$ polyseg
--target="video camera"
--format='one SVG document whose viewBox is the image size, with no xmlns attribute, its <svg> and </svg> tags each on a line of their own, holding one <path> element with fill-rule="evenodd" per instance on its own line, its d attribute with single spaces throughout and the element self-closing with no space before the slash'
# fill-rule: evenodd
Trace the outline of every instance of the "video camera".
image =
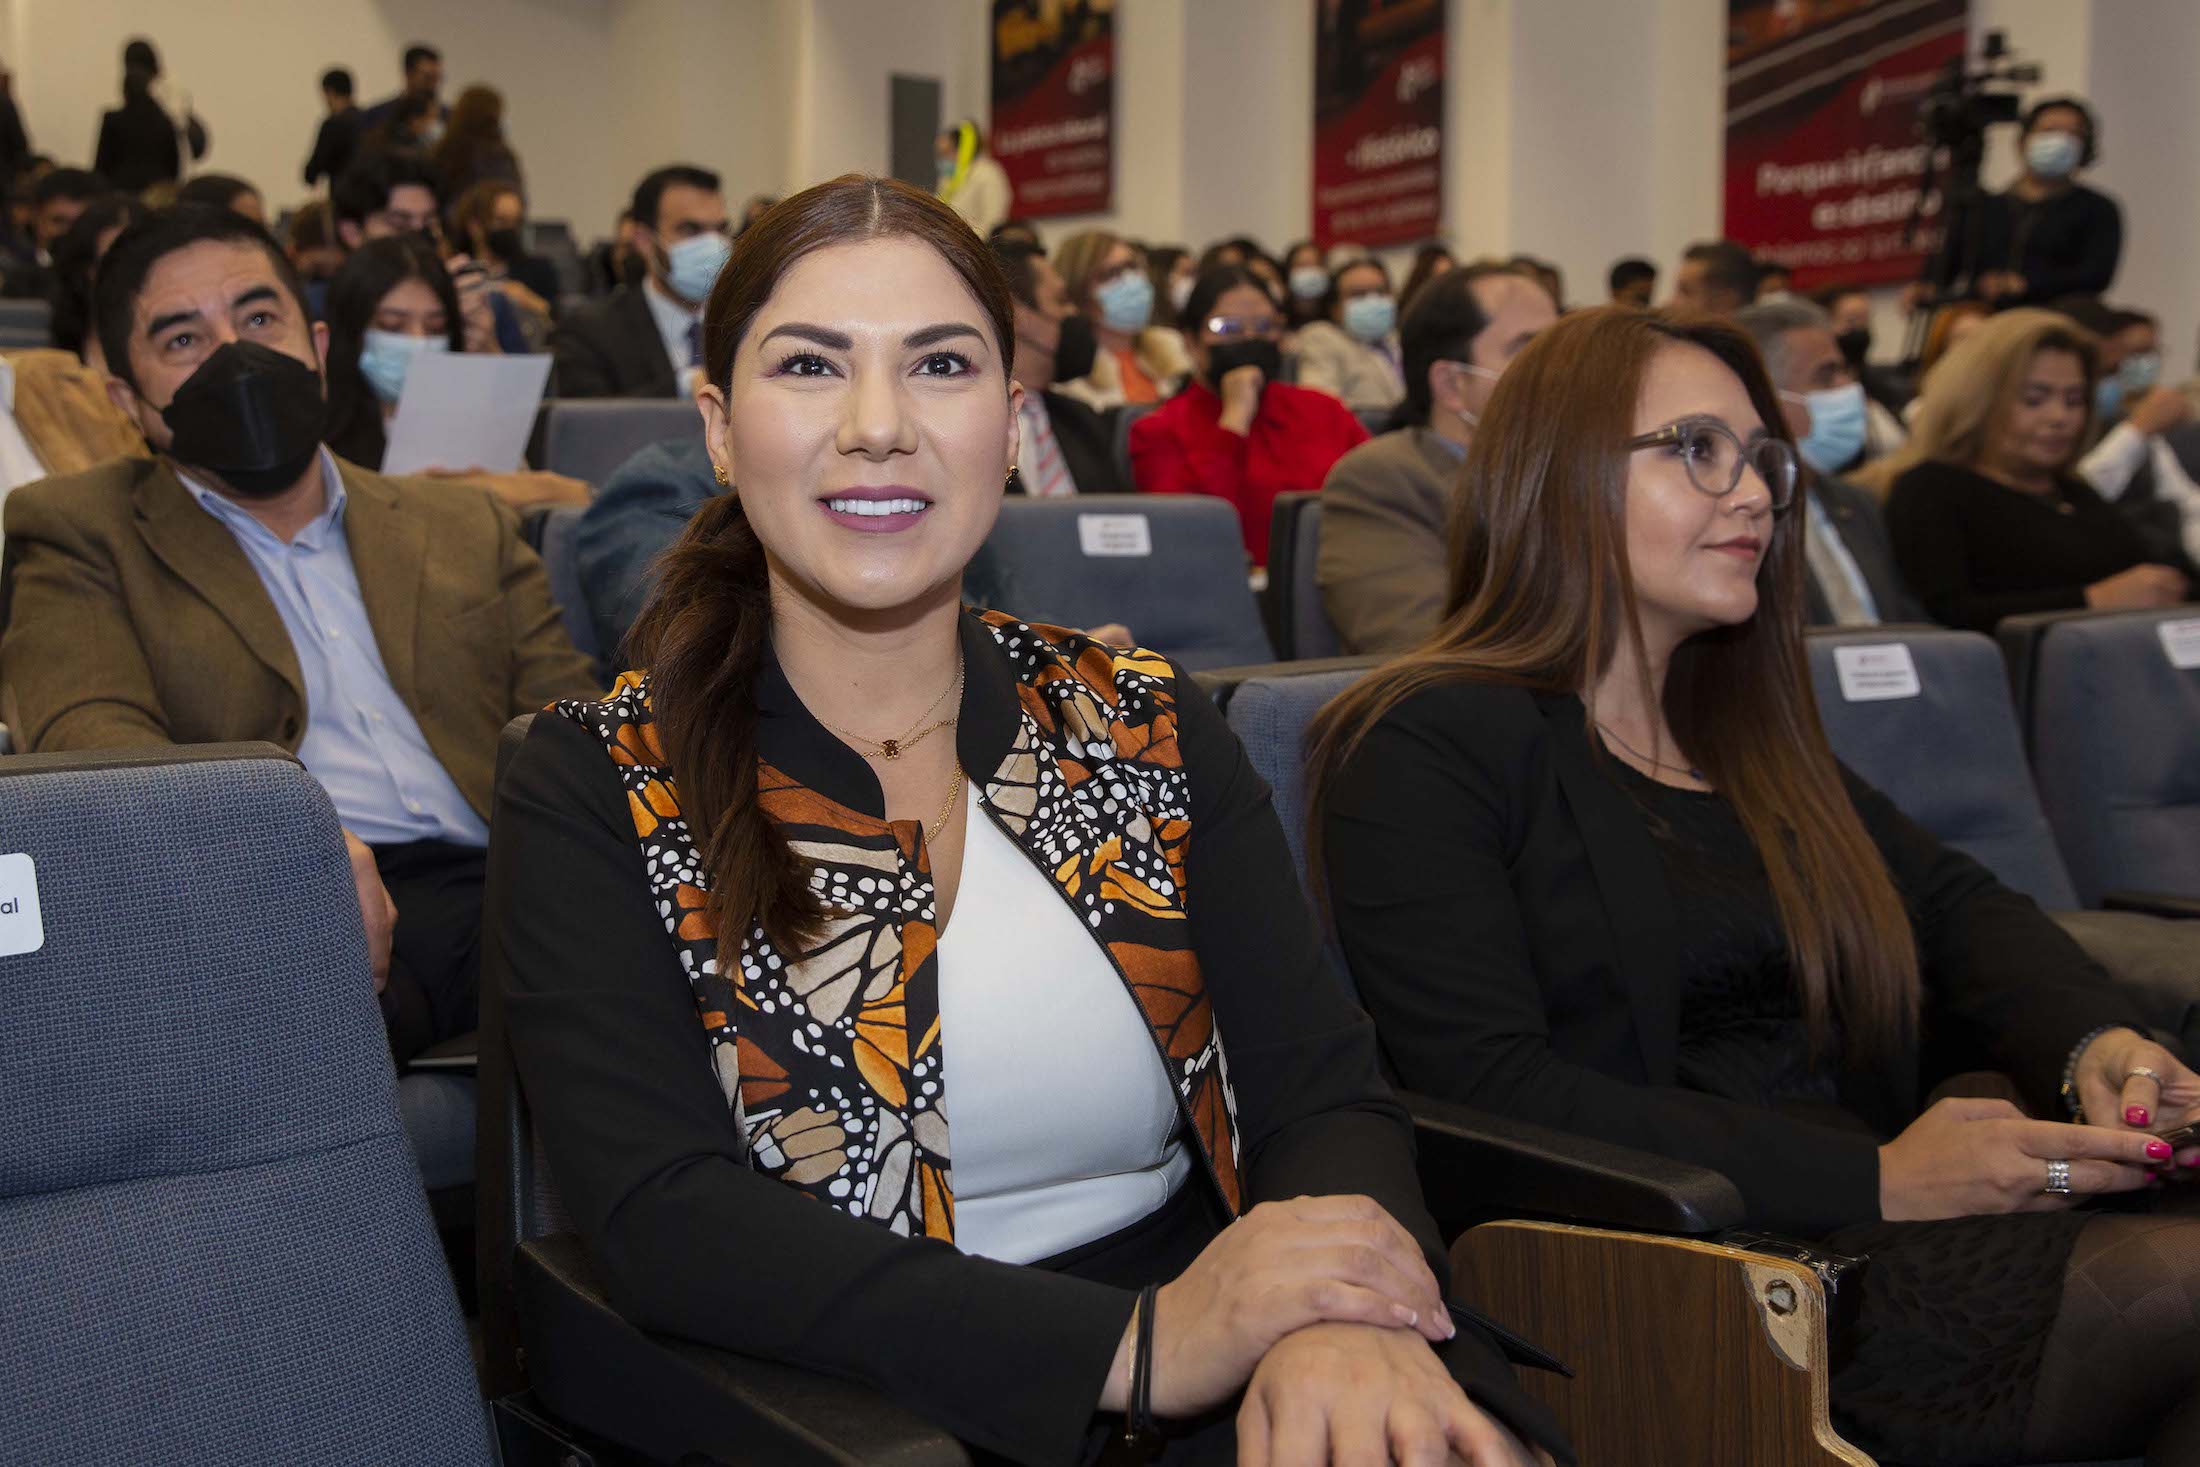
<svg viewBox="0 0 2200 1467">
<path fill-rule="evenodd" d="M 1982 153 L 1986 130 L 1994 124 L 2018 122 L 2022 110 L 2020 94 L 2006 87 L 2035 85 L 2042 79 L 2039 64 L 2010 62 L 2005 31 L 1992 29 L 1984 35 L 1980 67 L 1972 70 L 1961 56 L 1950 62 L 1942 78 L 1920 104 L 1917 126 L 1921 139 L 1958 155 Z"/>
</svg>

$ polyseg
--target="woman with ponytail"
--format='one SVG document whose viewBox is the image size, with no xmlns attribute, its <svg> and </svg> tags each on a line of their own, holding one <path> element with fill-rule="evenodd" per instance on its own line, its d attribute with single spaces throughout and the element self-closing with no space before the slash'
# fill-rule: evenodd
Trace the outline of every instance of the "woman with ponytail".
<svg viewBox="0 0 2200 1467">
<path fill-rule="evenodd" d="M 849 176 L 783 201 L 745 231 L 705 307 L 702 417 L 722 492 L 669 552 L 613 696 L 544 713 L 507 772 L 495 820 L 491 916 L 506 959 L 510 1041 L 554 1176 L 620 1310 L 638 1325 L 867 1383 L 985 1451 L 1024 1463 L 1078 1463 L 1125 1434 L 1153 1461 L 1442 1461 L 1523 1467 L 1565 1447 L 1474 1314 L 1447 1309 L 1436 1280 L 1443 1246 L 1419 1199 L 1407 1121 L 1378 1078 L 1372 1029 L 1325 966 L 1267 793 L 1217 712 L 1166 658 L 962 605 L 962 571 L 990 530 L 1018 444 L 1012 300 L 996 259 L 942 202 L 895 182 Z"/>
<path fill-rule="evenodd" d="M 1728 325 L 1615 308 L 1568 315 L 1512 361 L 1482 417 L 1457 490 L 1446 617 L 1427 641 L 1330 704 L 1312 730 L 1311 833 L 1347 964 L 1405 1087 L 1716 1169 L 1739 1188 L 1751 1225 L 1868 1258 L 1848 1361 L 1834 1377 L 1832 1410 L 1845 1435 L 1884 1462 L 1999 1463 L 2138 1456 L 2159 1464 L 2199 1461 L 2200 1222 L 2162 1210 L 2073 1210 L 2200 1163 L 2155 1136 L 2200 1111 L 2200 1077 L 2142 1031 L 2139 1013 L 2060 929 L 1975 862 L 1943 846 L 1835 762 L 1819 724 L 1801 636 L 1806 523 L 1779 401 L 1748 338 Z M 2032 1116 L 2007 1099 L 1926 1098 L 1955 1069 L 1990 1065 L 2013 1078 Z"/>
</svg>

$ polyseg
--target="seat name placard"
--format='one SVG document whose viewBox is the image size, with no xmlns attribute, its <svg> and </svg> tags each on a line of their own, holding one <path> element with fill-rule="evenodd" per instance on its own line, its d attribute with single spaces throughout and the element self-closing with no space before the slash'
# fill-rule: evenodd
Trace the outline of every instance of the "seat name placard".
<svg viewBox="0 0 2200 1467">
<path fill-rule="evenodd" d="M 1079 514 L 1078 531 L 1082 553 L 1088 557 L 1146 557 L 1153 554 L 1149 518 L 1142 514 Z"/>
<path fill-rule="evenodd" d="M 1921 696 L 1921 683 L 1910 648 L 1901 643 L 1843 646 L 1833 649 L 1841 695 L 1851 703 L 1911 698 Z"/>
<path fill-rule="evenodd" d="M 2182 670 L 2200 668 L 2200 618 L 2186 618 L 2159 623 L 2158 632 L 2172 667 Z"/>
<path fill-rule="evenodd" d="M 28 853 L 0 854 L 0 958 L 35 952 L 43 947 L 44 936 L 34 860 Z"/>
</svg>

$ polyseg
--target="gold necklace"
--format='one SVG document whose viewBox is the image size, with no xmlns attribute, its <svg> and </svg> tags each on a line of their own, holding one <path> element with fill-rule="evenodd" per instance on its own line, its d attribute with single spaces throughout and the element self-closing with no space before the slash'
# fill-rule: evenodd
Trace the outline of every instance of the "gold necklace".
<svg viewBox="0 0 2200 1467">
<path fill-rule="evenodd" d="M 1597 719 L 1596 726 L 1629 754 L 1657 769 L 1681 773 L 1698 782 L 1708 784 L 1708 780 L 1700 769 L 1666 762 L 1643 753 L 1630 744 L 1609 726 Z"/>
<path fill-rule="evenodd" d="M 844 729 L 820 718 L 819 722 L 829 730 L 844 737 L 879 745 L 878 749 L 870 752 L 857 750 L 863 758 L 890 760 L 896 759 L 940 729 L 958 725 L 959 716 L 944 719 L 920 730 L 919 726 L 946 701 L 950 694 L 959 694 L 964 684 L 964 673 L 960 664 L 954 681 L 912 724 L 909 730 L 896 738 L 879 739 Z"/>
<path fill-rule="evenodd" d="M 927 846 L 936 841 L 952 813 L 962 788 L 963 776 L 959 764 L 954 769 L 948 794 L 937 821 L 924 833 Z"/>
</svg>

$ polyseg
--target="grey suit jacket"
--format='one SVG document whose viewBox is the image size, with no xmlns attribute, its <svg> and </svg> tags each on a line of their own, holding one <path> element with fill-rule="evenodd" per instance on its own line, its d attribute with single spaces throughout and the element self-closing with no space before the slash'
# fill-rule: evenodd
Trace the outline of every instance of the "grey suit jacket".
<svg viewBox="0 0 2200 1467">
<path fill-rule="evenodd" d="M 1808 491 L 1818 496 L 1820 502 L 1870 590 L 1882 623 L 1925 622 L 1931 620 L 1906 586 L 1897 568 L 1878 502 L 1866 489 L 1839 479 L 1808 474 Z M 1806 576 L 1807 610 L 1811 625 L 1831 625 L 1834 621 L 1830 603 L 1813 574 Z"/>
<path fill-rule="evenodd" d="M 1425 426 L 1385 433 L 1350 451 L 1333 466 L 1322 488 L 1322 522 L 1315 578 L 1344 653 L 1359 654 L 1399 651 L 1416 644 L 1437 625 L 1448 590 L 1448 515 L 1462 457 Z"/>
</svg>

